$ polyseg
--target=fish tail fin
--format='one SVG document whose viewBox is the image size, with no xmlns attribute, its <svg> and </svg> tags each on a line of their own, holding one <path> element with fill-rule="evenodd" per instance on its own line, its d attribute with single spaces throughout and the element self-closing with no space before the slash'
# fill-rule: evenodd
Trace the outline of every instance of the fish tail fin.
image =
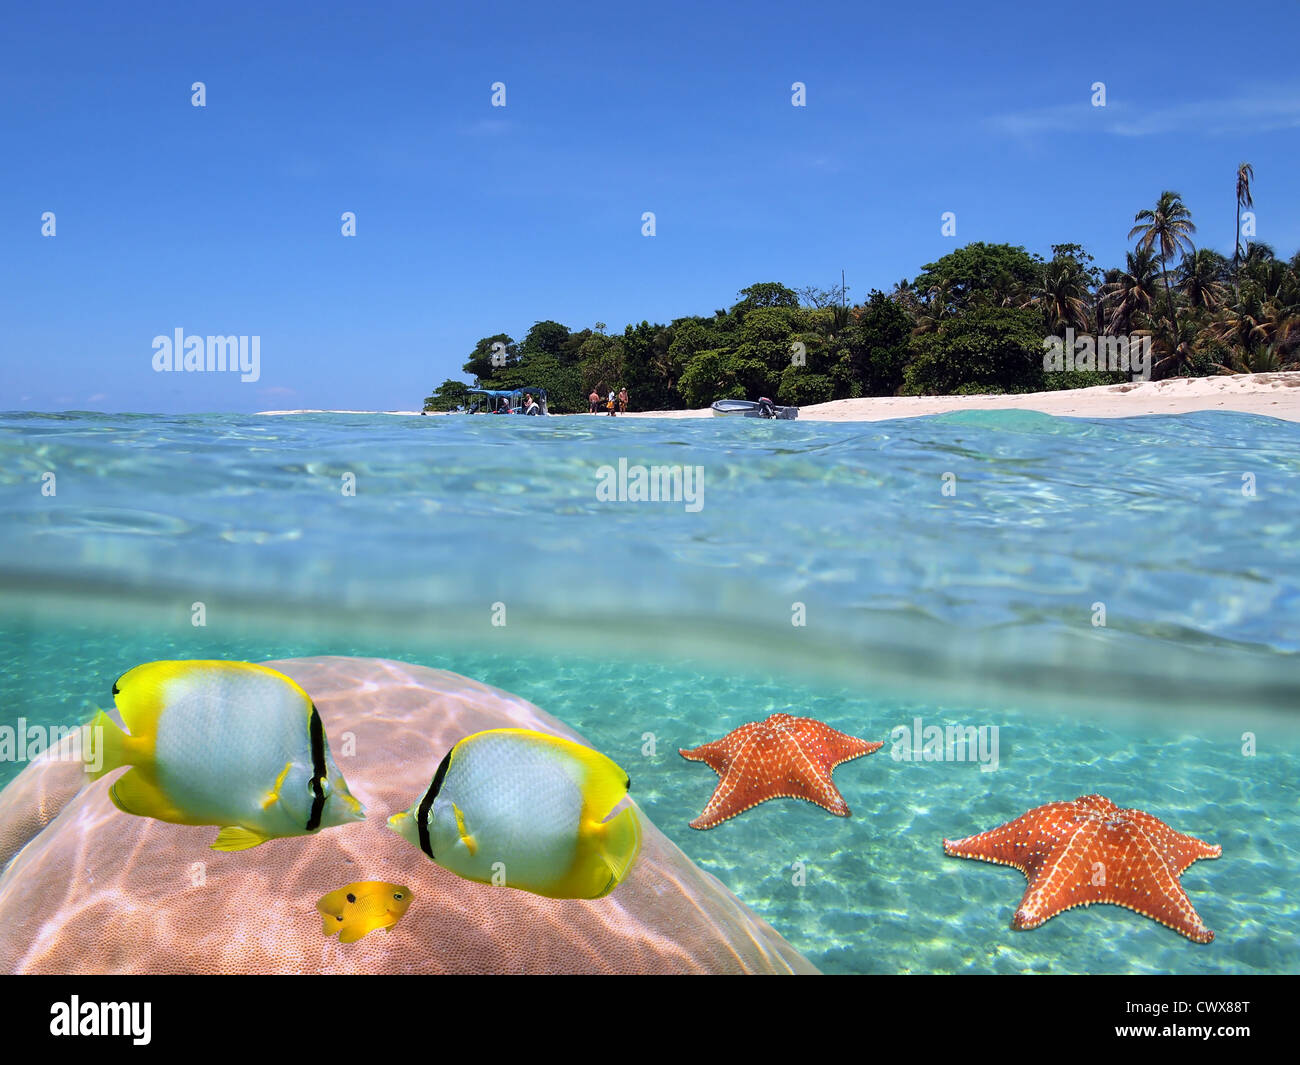
<svg viewBox="0 0 1300 1065">
<path fill-rule="evenodd" d="M 98 779 L 110 772 L 123 766 L 133 764 L 130 738 L 122 729 L 102 708 L 92 718 L 86 727 L 91 731 L 91 743 L 101 752 L 100 768 L 91 773 L 91 779 Z"/>
</svg>

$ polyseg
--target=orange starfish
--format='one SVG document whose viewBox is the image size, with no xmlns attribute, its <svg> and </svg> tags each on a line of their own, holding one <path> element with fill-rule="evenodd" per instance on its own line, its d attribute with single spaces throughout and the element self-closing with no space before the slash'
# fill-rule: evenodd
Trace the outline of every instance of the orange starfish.
<svg viewBox="0 0 1300 1065">
<path fill-rule="evenodd" d="M 691 750 L 678 750 L 685 759 L 707 763 L 721 778 L 705 810 L 689 827 L 706 830 L 771 798 L 786 797 L 803 799 L 821 806 L 837 816 L 849 816 L 849 808 L 831 779 L 835 766 L 881 749 L 884 743 L 865 741 L 835 730 L 815 719 L 780 713 L 771 715 L 766 721 L 744 724 L 722 738 Z"/>
<path fill-rule="evenodd" d="M 1033 929 L 1067 909 L 1099 903 L 1118 905 L 1147 916 L 1198 943 L 1211 943 L 1215 934 L 1204 926 L 1178 879 L 1195 860 L 1221 856 L 1221 848 L 1177 832 L 1152 815 L 1137 809 L 1122 809 L 1098 794 L 1041 806 L 1000 827 L 957 841 L 944 841 L 945 854 L 1011 866 L 1023 872 L 1030 882 L 1010 926 L 1015 929 Z"/>
</svg>

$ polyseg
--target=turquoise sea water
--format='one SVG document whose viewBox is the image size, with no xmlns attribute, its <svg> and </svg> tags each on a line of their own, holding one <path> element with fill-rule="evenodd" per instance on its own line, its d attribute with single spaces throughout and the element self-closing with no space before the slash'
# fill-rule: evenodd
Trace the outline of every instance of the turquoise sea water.
<svg viewBox="0 0 1300 1065">
<path fill-rule="evenodd" d="M 521 695 L 569 723 L 630 770 L 637 800 L 659 827 L 827 972 L 1272 972 L 1300 970 L 1298 771 L 1300 767 L 1300 426 L 1229 413 L 1097 422 L 995 412 L 869 424 L 603 419 L 22 415 L 0 417 L 0 723 L 75 724 L 130 665 L 161 657 L 277 658 L 319 654 L 380 655 L 455 670 Z M 1039 804 L 1094 792 L 1153 813 L 1180 830 L 1223 846 L 1222 858 L 1193 864 L 1182 883 L 1217 940 L 1205 947 L 1114 906 L 1071 911 L 1028 933 L 1008 929 L 1025 881 L 1015 870 L 944 857 L 941 841 L 989 829 Z M 786 799 L 767 803 L 706 833 L 687 828 L 711 796 L 716 775 L 676 754 L 777 710 L 809 715 L 868 739 L 914 724 L 998 727 L 998 768 L 990 773 L 967 761 L 901 761 L 887 748 L 835 770 L 852 818 Z M 701 504 L 603 499 L 601 470 L 621 463 L 702 470 Z M 21 767 L 0 761 L 0 784 Z"/>
</svg>

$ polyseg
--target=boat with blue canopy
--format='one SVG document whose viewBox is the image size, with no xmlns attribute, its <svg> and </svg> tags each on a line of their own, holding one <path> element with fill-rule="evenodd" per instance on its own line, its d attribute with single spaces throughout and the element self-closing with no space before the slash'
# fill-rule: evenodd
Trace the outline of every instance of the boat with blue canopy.
<svg viewBox="0 0 1300 1065">
<path fill-rule="evenodd" d="M 467 406 L 463 413 L 476 414 L 525 414 L 549 415 L 546 389 L 539 387 L 529 387 L 504 390 L 476 388 L 467 389 Z M 528 396 L 533 397 L 534 403 L 530 408 L 525 401 Z"/>
</svg>

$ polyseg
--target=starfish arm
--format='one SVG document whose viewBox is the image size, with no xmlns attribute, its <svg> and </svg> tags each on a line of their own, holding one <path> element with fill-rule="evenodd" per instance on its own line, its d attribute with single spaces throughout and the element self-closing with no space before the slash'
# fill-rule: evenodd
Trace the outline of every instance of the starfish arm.
<svg viewBox="0 0 1300 1065">
<path fill-rule="evenodd" d="M 944 840 L 945 853 L 951 856 L 974 859 L 1014 867 L 1031 877 L 1059 841 L 1065 838 L 1064 826 L 1073 813 L 1073 803 L 1058 802 L 1045 805 L 999 827 L 956 841 Z"/>
<path fill-rule="evenodd" d="M 1214 933 L 1205 926 L 1176 877 L 1168 876 L 1162 863 L 1147 864 L 1139 860 L 1122 873 L 1100 901 L 1122 906 L 1154 920 L 1198 943 L 1210 943 L 1214 938 Z"/>
<path fill-rule="evenodd" d="M 1219 858 L 1222 852 L 1221 846 L 1207 843 L 1192 836 L 1177 832 L 1151 814 L 1138 810 L 1127 810 L 1123 813 L 1135 827 L 1139 828 L 1168 865 L 1174 876 L 1179 876 L 1194 862 L 1201 859 Z"/>
<path fill-rule="evenodd" d="M 1105 873 L 1095 858 L 1096 852 L 1095 843 L 1100 824 L 1093 821 L 1076 824 L 1064 845 L 1055 847 L 1043 859 L 1030 877 L 1030 882 L 1012 921 L 1014 929 L 1032 929 L 1040 926 L 1052 917 L 1067 909 L 1094 901 L 1093 884 Z"/>
<path fill-rule="evenodd" d="M 783 797 L 779 792 L 762 792 L 746 782 L 738 771 L 734 769 L 721 778 L 709 802 L 699 817 L 689 823 L 692 828 L 703 830 L 711 828 L 742 813 L 771 798 Z"/>
<path fill-rule="evenodd" d="M 806 773 L 789 776 L 785 782 L 785 789 L 782 793 L 783 797 L 791 797 L 805 800 L 821 807 L 838 816 L 850 817 L 850 811 L 846 801 L 833 783 L 831 771 L 814 765 L 809 767 Z"/>
<path fill-rule="evenodd" d="M 836 730 L 813 718 L 793 718 L 785 727 L 802 749 L 813 752 L 832 767 L 874 752 L 884 746 L 883 742 L 868 741 Z"/>
<path fill-rule="evenodd" d="M 685 759 L 704 763 L 721 775 L 726 773 L 730 760 L 727 747 L 723 745 L 723 741 L 719 740 L 708 743 L 694 749 L 679 749 L 679 754 Z"/>
</svg>

